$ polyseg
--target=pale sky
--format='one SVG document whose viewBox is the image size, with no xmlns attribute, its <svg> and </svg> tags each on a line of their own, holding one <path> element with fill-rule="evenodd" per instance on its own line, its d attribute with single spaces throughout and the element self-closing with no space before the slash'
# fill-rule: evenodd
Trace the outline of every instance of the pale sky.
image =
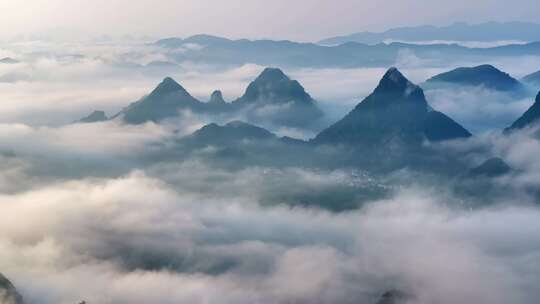
<svg viewBox="0 0 540 304">
<path fill-rule="evenodd" d="M 540 5 L 537 0 L 513 0 L 510 6 L 507 0 L 270 0 L 89 0 L 0 0 L 0 10 L 3 15 L 0 19 L 1 37 L 6 38 L 21 34 L 42 34 L 49 35 L 62 33 L 68 35 L 86 37 L 107 34 L 116 36 L 127 34 L 137 36 L 149 35 L 154 37 L 185 36 L 202 33 L 214 34 L 232 38 L 266 38 L 308 41 L 365 30 L 382 30 L 396 26 L 430 24 L 444 25 L 459 21 L 474 23 L 489 21 L 527 21 L 540 22 Z"/>
</svg>

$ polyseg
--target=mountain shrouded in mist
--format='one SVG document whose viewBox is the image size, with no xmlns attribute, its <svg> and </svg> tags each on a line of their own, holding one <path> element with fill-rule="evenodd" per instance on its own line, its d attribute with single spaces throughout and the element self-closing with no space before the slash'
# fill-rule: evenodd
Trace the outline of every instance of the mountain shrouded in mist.
<svg viewBox="0 0 540 304">
<path fill-rule="evenodd" d="M 540 91 L 537 96 L 533 105 L 519 118 L 508 128 L 505 130 L 508 131 L 522 129 L 528 127 L 532 127 L 540 121 Z"/>
<path fill-rule="evenodd" d="M 180 112 L 186 110 L 195 113 L 211 115 L 215 114 L 224 115 L 245 115 L 248 119 L 260 123 L 264 122 L 280 126 L 303 127 L 315 124 L 323 115 L 316 103 L 304 89 L 297 80 L 292 80 L 279 69 L 273 68 L 267 68 L 248 86 L 243 96 L 230 103 L 224 101 L 221 91 L 213 91 L 209 102 L 202 102 L 198 100 L 172 78 L 167 77 L 147 96 L 129 106 L 113 117 L 130 124 L 138 124 L 150 121 L 157 122 L 178 116 Z"/>
<path fill-rule="evenodd" d="M 490 22 L 477 24 L 456 23 L 448 26 L 439 27 L 426 25 L 422 26 L 394 28 L 380 33 L 374 32 L 361 32 L 345 36 L 334 37 L 325 39 L 318 43 L 328 45 L 335 45 L 350 42 L 355 42 L 371 44 L 381 43 L 389 40 L 412 41 L 434 41 L 438 40 L 457 41 L 494 41 L 507 40 L 530 41 L 536 41 L 540 40 L 540 24 L 521 22 L 510 22 L 506 23 Z"/>
<path fill-rule="evenodd" d="M 115 116 L 121 118 L 124 122 L 132 124 L 138 124 L 150 121 L 154 122 L 158 122 L 164 119 L 177 116 L 181 110 L 189 110 L 197 113 L 205 110 L 205 104 L 199 101 L 189 94 L 183 87 L 170 77 L 166 77 L 148 96 L 130 105 Z"/>
<path fill-rule="evenodd" d="M 316 103 L 312 98 L 296 80 L 292 80 L 279 69 L 273 68 L 267 68 L 252 82 L 248 86 L 243 96 L 232 103 L 233 107 L 246 111 L 248 116 L 255 121 L 268 120 L 278 125 L 293 126 L 299 127 L 311 124 L 323 116 L 322 111 L 317 107 Z"/>
<path fill-rule="evenodd" d="M 0 64 L 15 64 L 19 63 L 19 61 L 10 57 L 6 57 L 1 59 L 0 60 Z"/>
<path fill-rule="evenodd" d="M 427 103 L 422 89 L 409 81 L 395 68 L 391 68 L 386 73 L 375 90 L 341 120 L 322 132 L 314 139 L 314 143 L 325 144 L 335 144 L 356 145 L 362 147 L 374 147 L 399 142 L 405 145 L 419 145 L 426 139 L 433 142 L 470 137 L 471 133 L 443 113 L 432 110 Z"/>
<path fill-rule="evenodd" d="M 315 68 L 349 68 L 372 67 L 386 67 L 394 65 L 402 59 L 404 54 L 413 54 L 415 58 L 422 59 L 433 66 L 446 65 L 450 62 L 476 61 L 480 58 L 506 58 L 520 56 L 536 56 L 540 50 L 540 42 L 533 42 L 525 44 L 514 44 L 481 48 L 466 47 L 461 45 L 440 43 L 427 45 L 396 42 L 371 45 L 355 42 L 350 42 L 333 46 L 327 46 L 311 43 L 303 43 L 291 41 L 261 40 L 249 40 L 245 39 L 235 40 L 205 35 L 199 35 L 184 39 L 180 38 L 168 38 L 157 41 L 155 45 L 161 48 L 166 49 L 172 60 L 178 63 L 186 62 L 207 64 L 240 66 L 246 64 L 257 64 L 263 66 L 267 66 Z"/>
<path fill-rule="evenodd" d="M 472 134 L 443 113 L 434 110 L 428 105 L 421 88 L 410 82 L 395 68 L 391 68 L 386 73 L 373 93 L 342 119 L 320 133 L 309 142 L 285 137 L 281 138 L 260 127 L 237 121 L 225 125 L 209 124 L 191 135 L 178 140 L 169 154 L 184 158 L 188 155 L 194 155 L 208 159 L 224 161 L 229 165 L 233 164 L 237 167 L 245 167 L 246 164 L 272 166 L 296 166 L 338 168 L 343 166 L 361 168 L 378 174 L 405 167 L 436 172 L 451 171 L 455 173 L 464 172 L 468 170 L 459 159 L 423 145 L 427 142 L 434 144 L 443 141 L 468 138 Z M 260 85 L 269 81 L 264 78 L 276 75 L 264 75 L 253 83 L 242 98 L 235 103 L 255 103 L 266 94 L 268 89 L 272 92 L 281 91 L 269 85 Z M 308 95 L 293 84 L 292 90 L 285 87 L 286 96 L 291 96 L 291 90 L 300 96 L 297 98 L 309 105 L 311 101 Z M 321 153 L 323 145 L 334 147 L 331 153 Z M 385 151 L 385 159 L 380 158 L 381 151 Z M 276 71 L 266 70 L 272 74 Z M 359 152 L 363 157 L 357 157 Z M 206 153 L 200 154 L 201 149 Z"/>
<path fill-rule="evenodd" d="M 104 111 L 102 111 L 96 110 L 87 116 L 83 118 L 76 122 L 85 123 L 91 123 L 107 121 L 108 119 Z"/>
<path fill-rule="evenodd" d="M 487 160 L 479 166 L 474 168 L 470 170 L 469 175 L 473 177 L 485 176 L 486 177 L 496 177 L 504 175 L 512 171 L 512 168 L 502 159 L 498 157 L 494 157 Z"/>
<path fill-rule="evenodd" d="M 462 67 L 432 77 L 426 81 L 426 88 L 449 85 L 472 86 L 481 86 L 490 89 L 500 91 L 520 91 L 524 89 L 521 83 L 507 73 L 503 72 L 491 65 L 482 65 L 474 67 Z"/>
</svg>

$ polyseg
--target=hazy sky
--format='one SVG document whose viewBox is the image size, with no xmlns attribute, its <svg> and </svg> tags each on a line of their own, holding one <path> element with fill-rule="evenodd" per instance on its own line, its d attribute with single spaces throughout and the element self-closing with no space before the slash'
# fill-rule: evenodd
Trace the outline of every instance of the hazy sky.
<svg viewBox="0 0 540 304">
<path fill-rule="evenodd" d="M 252 38 L 277 38 L 301 40 L 316 40 L 324 37 L 366 30 L 381 30 L 395 26 L 427 24 L 443 25 L 458 21 L 462 21 L 474 23 L 488 21 L 540 21 L 538 0 L 514 0 L 510 6 L 507 0 L 308 0 L 249 0 L 87 0 L 0 0 L 0 9 L 3 13 L 0 22 L 2 30 L 0 37 L 7 38 L 20 34 L 61 35 L 75 37 L 85 37 L 105 34 L 116 35 L 128 34 L 137 36 L 148 35 L 157 37 L 172 36 L 183 36 L 200 33 L 210 33 L 235 38 L 243 37 Z"/>
</svg>

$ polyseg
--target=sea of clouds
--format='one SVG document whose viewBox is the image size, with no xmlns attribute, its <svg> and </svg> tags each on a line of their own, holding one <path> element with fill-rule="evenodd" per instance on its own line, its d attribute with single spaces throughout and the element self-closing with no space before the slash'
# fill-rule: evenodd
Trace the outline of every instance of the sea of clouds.
<svg viewBox="0 0 540 304">
<path fill-rule="evenodd" d="M 466 153 L 472 167 L 495 155 L 504 159 L 516 172 L 492 182 L 506 191 L 505 195 L 488 197 L 476 208 L 462 208 L 464 198 L 455 194 L 449 185 L 429 181 L 404 171 L 381 181 L 357 172 L 296 167 L 280 168 L 250 167 L 232 170 L 214 167 L 199 160 L 148 162 L 162 143 L 188 135 L 211 120 L 186 113 L 179 119 L 160 125 L 127 126 L 115 121 L 92 124 L 70 124 L 98 108 L 112 114 L 149 93 L 164 76 L 173 76 L 195 96 L 205 101 L 214 89 L 222 89 L 227 100 L 234 100 L 265 67 L 254 65 L 235 67 L 196 66 L 185 62 L 158 68 L 147 65 L 154 61 L 168 61 L 167 51 L 145 44 L 25 42 L 0 45 L 0 56 L 14 57 L 21 63 L 0 66 L 0 270 L 11 279 L 28 303 L 73 304 L 84 300 L 88 303 L 232 303 L 375 303 L 382 293 L 396 289 L 412 294 L 411 304 L 438 303 L 536 303 L 540 295 L 540 212 L 535 193 L 540 175 L 540 145 L 538 130 L 526 130 L 505 137 L 498 132 L 533 103 L 533 99 L 511 100 L 480 88 L 459 92 L 434 92 L 426 94 L 431 104 L 478 133 L 473 139 L 445 144 L 439 148 L 455 153 Z M 340 118 L 373 90 L 385 69 L 284 69 L 287 74 L 300 81 L 326 112 L 328 124 Z M 369 185 L 387 189 L 387 196 L 338 212 L 280 199 L 308 192 L 316 193 L 318 200 Z M 417 84 L 449 68 L 425 65 L 405 53 L 396 64 Z M 530 57 L 525 65 L 517 59 L 495 63 L 518 77 L 534 71 L 536 59 Z M 279 134 L 310 138 L 312 130 L 275 130 Z"/>
</svg>

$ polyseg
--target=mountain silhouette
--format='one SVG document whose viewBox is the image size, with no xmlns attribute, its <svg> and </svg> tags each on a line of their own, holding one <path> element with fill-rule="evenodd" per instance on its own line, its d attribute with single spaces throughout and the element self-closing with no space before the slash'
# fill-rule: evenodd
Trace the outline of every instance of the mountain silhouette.
<svg viewBox="0 0 540 304">
<path fill-rule="evenodd" d="M 149 121 L 158 122 L 164 119 L 171 118 L 179 115 L 180 110 L 189 110 L 195 112 L 205 112 L 205 104 L 201 102 L 189 94 L 181 85 L 171 78 L 167 77 L 147 96 L 129 106 L 112 118 L 120 117 L 124 122 L 132 124 L 141 124 Z"/>
<path fill-rule="evenodd" d="M 500 91 L 518 91 L 524 89 L 521 83 L 507 73 L 503 72 L 491 65 L 481 65 L 474 67 L 462 67 L 435 76 L 427 80 L 424 87 L 429 88 L 448 85 L 480 86 L 490 89 Z"/>
<path fill-rule="evenodd" d="M 397 68 L 391 68 L 386 73 L 375 90 L 342 119 L 317 135 L 313 142 L 320 144 L 342 144 L 370 148 L 374 148 L 383 145 L 397 144 L 402 145 L 421 145 L 424 140 L 433 142 L 470 137 L 471 135 L 468 131 L 443 113 L 432 110 L 427 103 L 422 89 L 405 78 Z"/>
<path fill-rule="evenodd" d="M 540 91 L 535 99 L 535 103 L 519 118 L 508 128 L 505 131 L 507 132 L 520 129 L 527 127 L 533 126 L 539 122 L 540 116 Z"/>
<path fill-rule="evenodd" d="M 323 114 L 316 104 L 315 100 L 308 94 L 298 81 L 292 80 L 279 69 L 275 68 L 266 68 L 254 81 L 250 83 L 243 95 L 232 103 L 235 108 L 244 110 L 249 120 L 256 121 L 268 121 L 275 124 L 294 127 L 303 127 L 311 124 L 323 116 Z"/>
</svg>

